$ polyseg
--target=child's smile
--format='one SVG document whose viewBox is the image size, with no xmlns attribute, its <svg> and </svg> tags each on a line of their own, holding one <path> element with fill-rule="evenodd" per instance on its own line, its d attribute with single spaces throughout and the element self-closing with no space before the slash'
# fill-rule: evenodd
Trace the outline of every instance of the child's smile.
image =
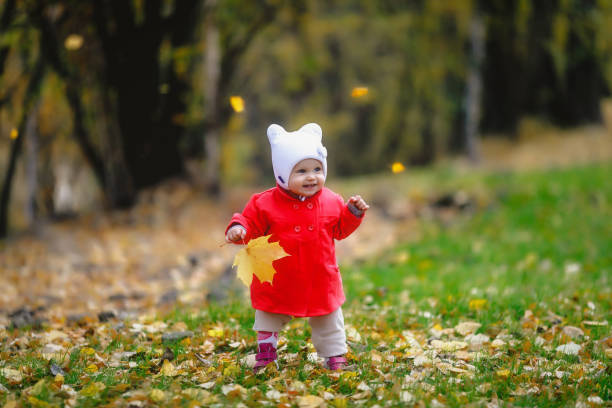
<svg viewBox="0 0 612 408">
<path fill-rule="evenodd" d="M 298 195 L 309 197 L 315 194 L 322 189 L 325 181 L 322 165 L 317 159 L 304 159 L 295 165 L 290 175 L 288 185 L 291 192 Z"/>
</svg>

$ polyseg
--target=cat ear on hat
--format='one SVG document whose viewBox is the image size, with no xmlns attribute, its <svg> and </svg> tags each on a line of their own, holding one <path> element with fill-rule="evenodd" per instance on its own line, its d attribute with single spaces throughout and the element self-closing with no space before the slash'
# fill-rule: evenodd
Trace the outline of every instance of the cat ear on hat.
<svg viewBox="0 0 612 408">
<path fill-rule="evenodd" d="M 318 124 L 314 123 L 308 123 L 300 128 L 299 132 L 306 131 L 317 136 L 320 141 L 322 140 L 322 130 L 321 128 Z"/>
<path fill-rule="evenodd" d="M 269 141 L 271 145 L 277 144 L 286 132 L 283 127 L 277 124 L 273 124 L 269 126 L 267 130 L 267 134 Z"/>
</svg>

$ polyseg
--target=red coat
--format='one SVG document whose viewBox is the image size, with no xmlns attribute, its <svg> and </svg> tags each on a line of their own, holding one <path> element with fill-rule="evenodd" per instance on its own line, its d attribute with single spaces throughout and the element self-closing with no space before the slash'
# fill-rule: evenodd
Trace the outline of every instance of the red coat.
<svg viewBox="0 0 612 408">
<path fill-rule="evenodd" d="M 341 278 L 336 259 L 334 239 L 343 239 L 352 233 L 360 224 L 363 217 L 358 217 L 351 213 L 341 196 L 326 188 L 303 201 L 293 197 L 279 186 L 253 195 L 242 213 L 234 214 L 227 229 L 236 223 L 245 226 L 247 233 L 245 241 L 272 233 L 271 242 L 280 241 L 280 245 L 290 255 L 273 262 L 276 272 L 272 283 L 262 283 L 254 276 L 251 287 L 251 297 L 252 305 L 255 309 L 299 317 L 324 315 L 332 312 L 342 305 L 345 300 Z"/>
</svg>

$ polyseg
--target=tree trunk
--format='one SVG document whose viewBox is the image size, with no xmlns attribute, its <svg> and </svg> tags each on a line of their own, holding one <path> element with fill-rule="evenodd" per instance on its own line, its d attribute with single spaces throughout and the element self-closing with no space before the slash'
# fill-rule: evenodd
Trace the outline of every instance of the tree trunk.
<svg viewBox="0 0 612 408">
<path fill-rule="evenodd" d="M 38 140 L 37 117 L 40 103 L 37 103 L 35 107 L 29 112 L 25 127 L 26 149 L 25 161 L 26 173 L 26 180 L 27 196 L 25 206 L 25 215 L 27 223 L 30 228 L 34 227 L 37 221 L 38 211 L 36 198 L 38 189 L 38 179 L 37 175 L 38 169 Z"/>
<path fill-rule="evenodd" d="M 478 143 L 478 133 L 481 110 L 481 100 L 482 80 L 481 67 L 485 52 L 484 47 L 485 30 L 481 15 L 476 12 L 472 18 L 470 30 L 470 41 L 471 45 L 470 50 L 469 66 L 465 105 L 466 114 L 465 127 L 465 146 L 468 156 L 472 162 L 478 162 L 480 158 Z"/>
<path fill-rule="evenodd" d="M 8 232 L 8 209 L 17 159 L 21 151 L 27 119 L 33 105 L 35 99 L 38 95 L 41 83 L 44 76 L 44 65 L 42 57 L 40 56 L 30 77 L 26 91 L 24 101 L 24 111 L 18 127 L 18 137 L 12 142 L 9 155 L 9 159 L 7 167 L 0 197 L 0 238 L 6 237 Z"/>
<path fill-rule="evenodd" d="M 110 92 L 116 102 L 117 122 L 126 165 L 132 179 L 134 191 L 153 185 L 166 178 L 182 174 L 184 170 L 180 146 L 185 124 L 181 122 L 185 112 L 185 90 L 184 81 L 177 81 L 174 72 L 168 72 L 169 79 L 165 83 L 169 89 L 168 95 L 162 96 L 159 91 L 162 77 L 159 54 L 162 41 L 169 33 L 173 48 L 188 44 L 198 20 L 195 16 L 199 2 L 192 0 L 183 0 L 176 2 L 172 16 L 162 18 L 162 0 L 149 0 L 144 3 L 144 18 L 137 23 L 132 1 L 114 0 L 107 2 L 97 0 L 94 4 L 94 18 L 104 53 L 106 92 Z"/>
<path fill-rule="evenodd" d="M 216 195 L 220 192 L 220 138 L 219 97 L 219 93 L 221 69 L 221 56 L 219 32 L 213 13 L 208 13 L 209 15 L 206 21 L 206 45 L 204 55 L 205 76 L 204 85 L 204 96 L 206 113 L 205 118 L 205 133 L 204 137 L 205 157 L 206 162 L 205 171 L 206 188 L 209 193 Z M 208 1 L 207 6 L 214 9 L 216 1 Z"/>
<path fill-rule="evenodd" d="M 2 14 L 0 18 L 0 33 L 5 33 L 14 16 L 16 8 L 16 0 L 7 0 L 4 3 Z M 3 75 L 5 66 L 6 59 L 10 50 L 10 45 L 4 43 L 0 48 L 0 77 Z"/>
</svg>

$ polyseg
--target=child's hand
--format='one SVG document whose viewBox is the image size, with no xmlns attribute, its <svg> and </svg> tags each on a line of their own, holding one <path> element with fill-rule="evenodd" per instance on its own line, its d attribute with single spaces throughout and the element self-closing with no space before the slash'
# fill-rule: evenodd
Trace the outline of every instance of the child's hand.
<svg viewBox="0 0 612 408">
<path fill-rule="evenodd" d="M 227 242 L 231 242 L 235 243 L 243 241 L 246 236 L 246 229 L 242 226 L 237 224 L 233 226 L 227 231 L 227 233 L 225 238 Z"/>
<path fill-rule="evenodd" d="M 368 204 L 365 201 L 360 195 L 355 195 L 357 196 L 353 196 L 348 199 L 348 205 L 352 205 L 362 212 L 364 212 L 370 208 Z"/>
</svg>

